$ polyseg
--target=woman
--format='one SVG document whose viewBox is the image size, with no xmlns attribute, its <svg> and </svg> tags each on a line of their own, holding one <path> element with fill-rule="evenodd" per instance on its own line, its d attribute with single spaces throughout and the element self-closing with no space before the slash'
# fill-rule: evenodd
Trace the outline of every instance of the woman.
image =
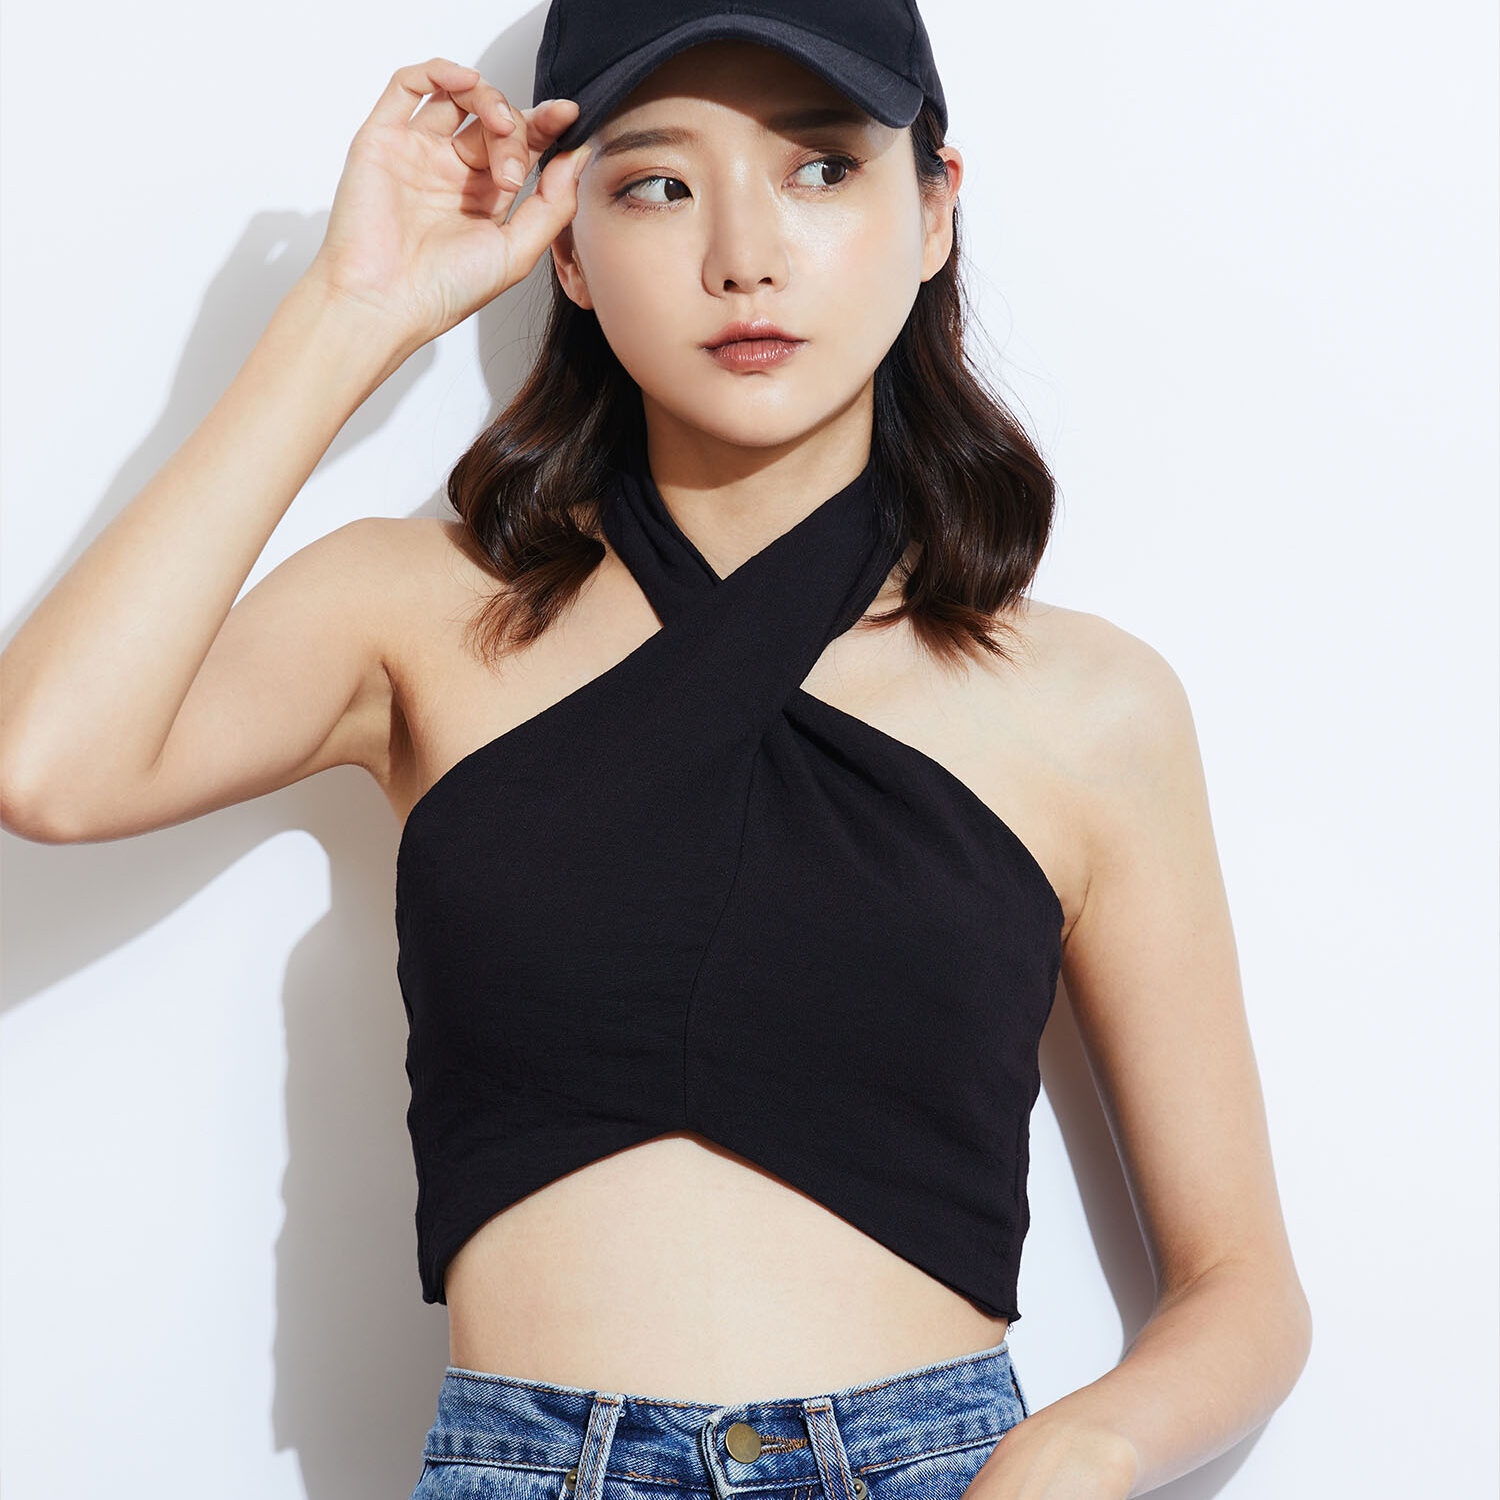
<svg viewBox="0 0 1500 1500">
<path fill-rule="evenodd" d="M 553 3 L 529 111 L 445 58 L 399 69 L 353 143 L 320 252 L 206 421 L 39 605 L 0 660 L 7 711 L 0 756 L 6 827 L 48 842 L 129 836 L 264 793 L 338 763 L 365 766 L 403 819 L 396 880 L 424 1297 L 448 1304 L 452 1347 L 416 1495 L 615 1496 L 668 1492 L 1100 1500 L 1145 1492 L 1214 1456 L 1268 1417 L 1303 1367 L 1310 1325 L 1279 1211 L 1191 718 L 1176 677 L 1154 651 L 1098 618 L 1025 598 L 1051 524 L 1051 476 L 1022 431 L 964 363 L 957 267 L 958 151 L 942 142 L 947 112 L 920 19 L 903 0 L 736 8 Z M 1161 1285 L 1158 1310 L 1115 1371 L 1033 1414 L 1010 1358 L 1037 1042 L 1062 970 L 1135 1188 Z M 347 417 L 407 356 L 519 281 L 550 249 L 555 305 L 535 371 L 449 480 L 459 521 L 358 521 L 301 550 L 230 608 L 273 528 Z"/>
</svg>

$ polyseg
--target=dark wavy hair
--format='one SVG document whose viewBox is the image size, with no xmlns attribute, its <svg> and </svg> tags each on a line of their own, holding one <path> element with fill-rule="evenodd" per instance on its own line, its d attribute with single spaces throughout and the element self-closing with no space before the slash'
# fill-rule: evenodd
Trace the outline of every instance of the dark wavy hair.
<svg viewBox="0 0 1500 1500">
<path fill-rule="evenodd" d="M 899 565 L 903 596 L 896 606 L 866 620 L 886 627 L 909 617 L 914 634 L 939 660 L 952 663 L 980 649 L 1009 662 L 1013 655 L 997 636 L 1017 634 L 1004 616 L 1026 594 L 1051 534 L 1055 500 L 1055 479 L 1017 420 L 972 364 L 963 340 L 970 313 L 960 274 L 959 207 L 953 206 L 953 248 L 944 266 L 921 286 L 901 332 L 875 372 L 872 456 L 877 493 L 893 497 L 909 547 Z M 581 309 L 566 294 L 552 265 L 552 305 L 534 366 L 512 401 L 457 461 L 447 480 L 447 495 L 465 528 L 470 550 L 502 585 L 470 625 L 486 660 L 538 638 L 569 604 L 606 553 L 598 518 L 614 467 L 645 447 L 641 391 L 611 350 L 592 309 Z M 946 190 L 942 132 L 929 104 L 909 127 L 920 192 L 931 202 Z"/>
</svg>

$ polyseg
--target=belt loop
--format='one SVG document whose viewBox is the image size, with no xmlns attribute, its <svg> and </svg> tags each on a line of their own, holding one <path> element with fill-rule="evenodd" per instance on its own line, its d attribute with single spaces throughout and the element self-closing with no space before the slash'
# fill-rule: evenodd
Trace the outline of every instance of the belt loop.
<svg viewBox="0 0 1500 1500">
<path fill-rule="evenodd" d="M 817 1466 L 825 1500 L 865 1500 L 867 1489 L 864 1481 L 854 1475 L 834 1415 L 832 1403 L 826 1396 L 804 1399 L 801 1404 Z"/>
<path fill-rule="evenodd" d="M 713 1500 L 725 1500 L 736 1491 L 718 1458 L 716 1452 L 718 1425 L 723 1416 L 730 1408 L 722 1407 L 710 1413 L 700 1428 L 698 1438 L 700 1453 L 709 1477 Z"/>
<path fill-rule="evenodd" d="M 577 1465 L 565 1479 L 565 1493 L 573 1500 L 602 1500 L 608 1454 L 621 1409 L 623 1395 L 597 1392 L 587 1422 L 583 1446 Z"/>
</svg>

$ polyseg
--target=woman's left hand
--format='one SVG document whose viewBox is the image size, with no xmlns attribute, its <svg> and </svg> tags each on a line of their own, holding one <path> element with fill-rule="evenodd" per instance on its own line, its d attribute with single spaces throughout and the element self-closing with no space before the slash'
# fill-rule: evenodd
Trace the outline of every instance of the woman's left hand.
<svg viewBox="0 0 1500 1500">
<path fill-rule="evenodd" d="M 1007 1430 L 964 1493 L 964 1500 L 1128 1500 L 1138 1471 L 1138 1456 L 1132 1444 L 1114 1430 L 1079 1424 L 1076 1420 L 1049 1418 L 1045 1408 Z"/>
</svg>

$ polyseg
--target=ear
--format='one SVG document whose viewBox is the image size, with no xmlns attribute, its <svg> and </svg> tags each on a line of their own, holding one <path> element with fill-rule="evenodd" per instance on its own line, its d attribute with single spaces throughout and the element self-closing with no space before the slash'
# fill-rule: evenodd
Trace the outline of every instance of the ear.
<svg viewBox="0 0 1500 1500">
<path fill-rule="evenodd" d="M 582 269 L 577 260 L 572 224 L 570 221 L 551 242 L 550 248 L 558 278 L 567 296 L 581 308 L 592 309 L 592 303 Z"/>
<path fill-rule="evenodd" d="M 922 281 L 928 281 L 946 263 L 952 251 L 953 237 L 953 213 L 963 173 L 962 157 L 957 148 L 945 145 L 938 148 L 938 154 L 946 164 L 948 176 L 947 192 L 923 201 L 924 236 Z"/>
</svg>

